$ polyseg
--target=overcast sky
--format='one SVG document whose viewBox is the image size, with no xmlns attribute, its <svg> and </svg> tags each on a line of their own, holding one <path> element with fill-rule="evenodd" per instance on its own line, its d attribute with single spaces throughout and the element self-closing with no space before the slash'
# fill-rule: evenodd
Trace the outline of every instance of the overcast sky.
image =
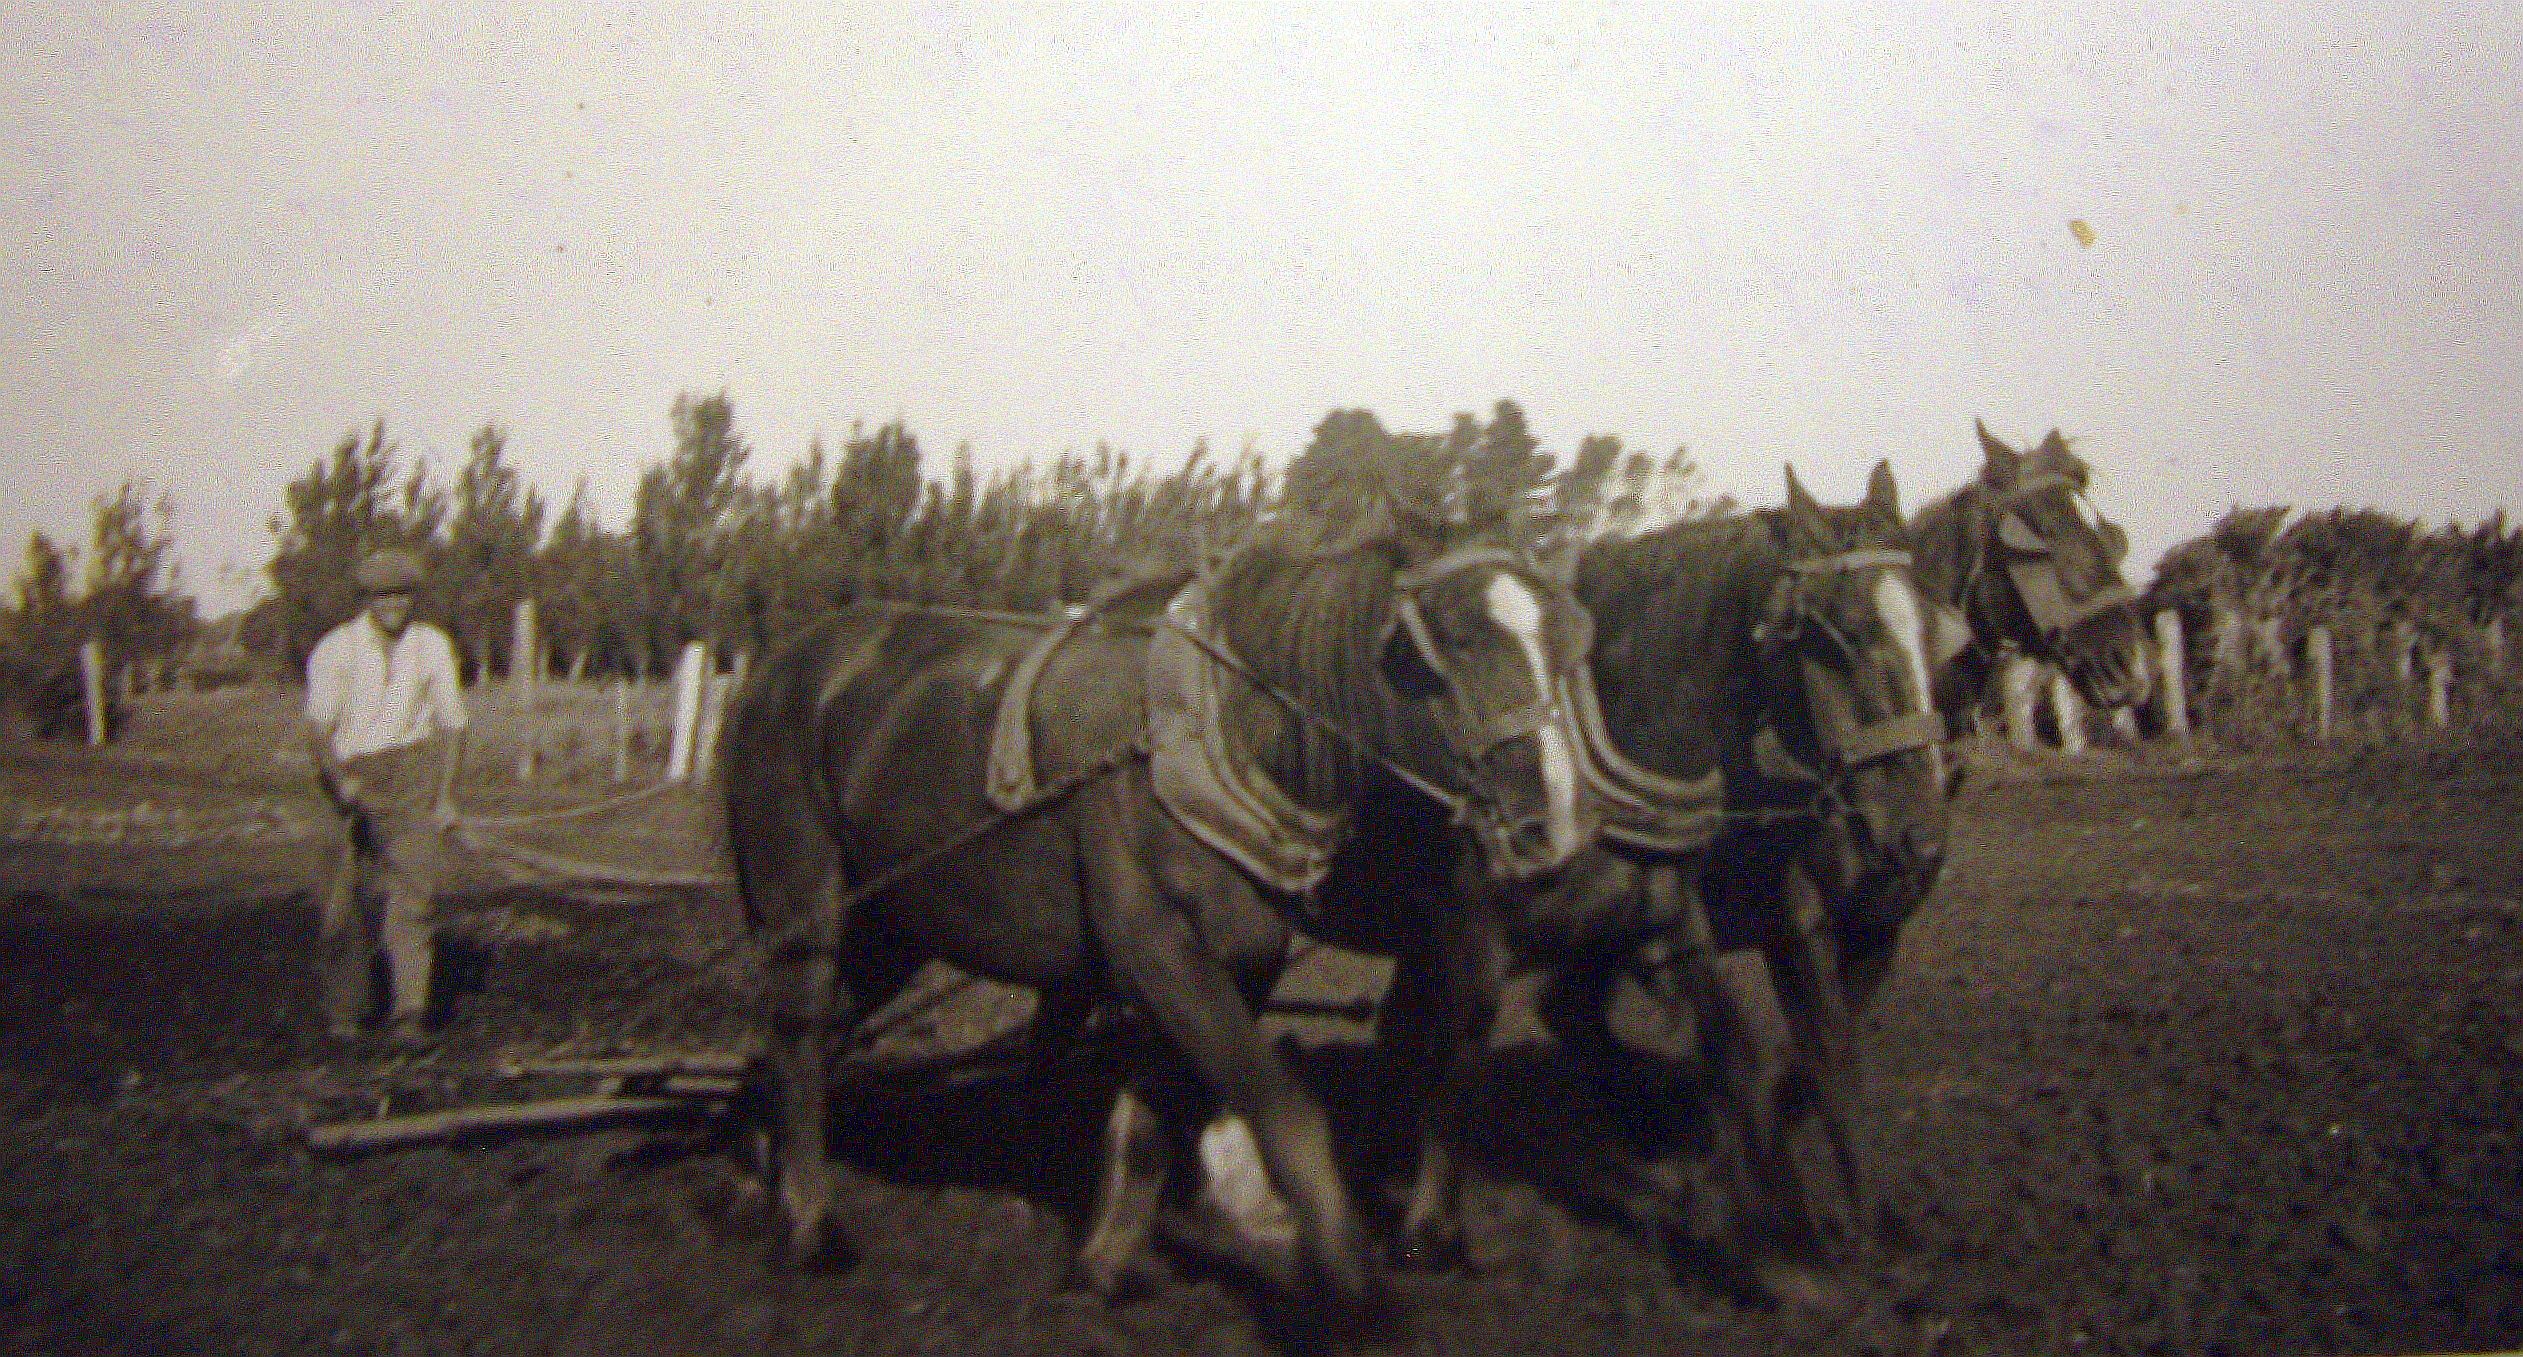
<svg viewBox="0 0 2523 1357">
<path fill-rule="evenodd" d="M 729 390 L 765 473 L 854 422 L 905 417 L 939 466 L 964 441 L 986 465 L 1107 442 L 1170 464 L 1200 438 L 1285 460 L 1328 409 L 1361 405 L 1410 430 L 1513 397 L 1554 452 L 1598 431 L 1658 453 L 1687 442 L 1720 490 L 1774 503 L 1787 459 L 1829 498 L 1854 499 L 1873 460 L 1890 456 L 1912 505 L 1975 469 L 1974 416 L 2021 440 L 2061 426 L 2099 468 L 2099 505 L 2131 528 L 2139 569 L 2233 503 L 2368 504 L 2441 523 L 2523 501 L 2523 7 L 2438 19 L 2273 5 L 1733 6 L 1200 5 L 1069 7 L 647 4 L 512 11 L 323 2 L 248 6 L 34 6 L 14 14 L 0 63 L 0 561 L 35 531 L 82 538 L 88 500 L 133 477 L 173 495 L 187 582 L 217 609 L 255 584 L 283 486 L 348 431 L 382 415 L 405 448 L 449 468 L 481 422 L 505 424 L 517 463 L 555 499 L 580 476 L 617 526 L 640 465 L 664 455 L 676 392 Z"/>
</svg>

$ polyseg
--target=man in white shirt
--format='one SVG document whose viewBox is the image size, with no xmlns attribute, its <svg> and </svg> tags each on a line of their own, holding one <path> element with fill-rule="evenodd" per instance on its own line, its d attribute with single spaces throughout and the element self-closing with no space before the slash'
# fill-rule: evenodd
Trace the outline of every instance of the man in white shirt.
<svg viewBox="0 0 2523 1357">
<path fill-rule="evenodd" d="M 364 609 L 321 639 L 308 659 L 305 732 L 320 787 L 342 818 L 344 842 L 320 900 L 319 961 L 326 1024 L 334 1037 L 353 1037 L 369 1004 L 374 955 L 381 942 L 387 963 L 389 1035 L 402 1043 L 424 1043 L 432 963 L 432 902 L 444 864 L 447 834 L 456 821 L 453 788 L 461 766 L 467 724 L 452 644 L 443 630 L 412 620 L 413 594 L 423 578 L 419 561 L 407 551 L 369 552 L 356 570 Z M 362 901 L 382 888 L 382 909 Z"/>
</svg>

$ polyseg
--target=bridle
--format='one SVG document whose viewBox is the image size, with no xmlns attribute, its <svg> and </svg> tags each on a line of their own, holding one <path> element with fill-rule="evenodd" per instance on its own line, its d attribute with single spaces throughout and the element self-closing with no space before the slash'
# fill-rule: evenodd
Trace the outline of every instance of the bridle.
<svg viewBox="0 0 2523 1357">
<path fill-rule="evenodd" d="M 1529 561 L 1504 547 L 1477 545 L 1456 549 L 1396 573 L 1395 624 L 1408 634 L 1421 659 L 1439 679 L 1443 695 L 1432 705 L 1450 747 L 1467 766 L 1475 766 L 1500 745 L 1530 737 L 1569 718 L 1560 697 L 1561 683 L 1547 683 L 1531 700 L 1494 710 L 1481 708 L 1471 686 L 1459 681 L 1437 643 L 1418 600 L 1418 594 L 1433 585 L 1481 566 L 1497 567 L 1525 581 L 1546 599 L 1558 592 L 1537 577 Z M 1572 670 L 1582 673 L 1591 644 L 1591 621 L 1567 599 L 1554 599 L 1561 607 L 1560 615 L 1582 630 L 1558 644 L 1560 679 Z"/>
<path fill-rule="evenodd" d="M 1498 566 L 1534 582 L 1535 572 L 1527 559 L 1503 548 L 1482 545 L 1459 548 L 1395 573 L 1394 626 L 1405 629 L 1418 656 L 1439 678 L 1444 696 L 1432 704 L 1456 761 L 1468 772 L 1484 755 L 1510 740 L 1532 736 L 1554 723 L 1568 719 L 1559 699 L 1560 684 L 1535 700 L 1496 712 L 1479 711 L 1443 657 L 1416 596 L 1435 584 L 1484 565 Z M 1181 624 L 1169 614 L 1159 623 L 1185 637 L 1198 649 L 1301 722 L 1346 743 L 1356 754 L 1444 809 L 1456 825 L 1472 824 L 1494 800 L 1474 777 L 1465 777 L 1461 786 L 1449 786 L 1398 761 L 1347 722 L 1318 711 L 1261 675 L 1217 638 Z M 1584 672 L 1585 645 L 1578 644 L 1565 662 Z M 1590 639 L 1590 626 L 1579 611 L 1571 620 L 1589 627 L 1579 641 Z"/>
<path fill-rule="evenodd" d="M 2060 575 L 2054 546 L 2023 512 L 2023 504 L 2036 495 L 2062 489 L 2072 494 L 2079 492 L 2074 479 L 2054 473 L 2034 473 L 2002 493 L 1982 488 L 1974 503 L 1978 523 L 1971 535 L 1971 561 L 1963 587 L 1964 606 L 1971 611 L 1974 635 L 2005 636 L 2009 630 L 1996 619 L 1978 615 L 1987 607 L 1977 586 L 1993 567 L 2005 575 L 2033 628 L 2035 649 L 2054 663 L 2063 660 L 2065 639 L 2091 618 L 2135 603 L 2135 594 L 2117 579 L 2080 598 L 2070 599 Z M 1984 527 L 1992 516 L 1995 522 L 1994 548 Z"/>
<path fill-rule="evenodd" d="M 1785 574 L 1772 589 L 1754 633 L 1764 672 L 1775 673 L 1792 659 L 1797 668 L 1818 759 L 1810 763 L 1790 749 L 1780 729 L 1778 712 L 1765 695 L 1762 721 L 1752 740 L 1753 769 L 1766 781 L 1806 791 L 1806 803 L 1781 819 L 1833 820 L 1855 814 L 1844 789 L 1854 775 L 1870 766 L 1937 746 L 1944 736 L 1943 720 L 1930 706 L 1869 720 L 1858 716 L 1856 703 L 1817 700 L 1830 687 L 1848 696 L 1848 683 L 1814 652 L 1822 651 L 1852 670 L 1866 652 L 1811 604 L 1812 590 L 1822 580 L 1863 570 L 1911 567 L 1911 553 L 1895 548 L 1862 548 L 1788 563 Z"/>
</svg>

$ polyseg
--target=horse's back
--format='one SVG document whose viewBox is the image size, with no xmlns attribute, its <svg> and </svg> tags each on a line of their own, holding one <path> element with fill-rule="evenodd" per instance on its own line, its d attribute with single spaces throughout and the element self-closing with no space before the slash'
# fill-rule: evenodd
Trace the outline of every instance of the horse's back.
<svg viewBox="0 0 2523 1357">
<path fill-rule="evenodd" d="M 843 881 L 860 884 L 909 868 L 902 880 L 853 909 L 868 924 L 903 943 L 998 979 L 1039 984 L 1069 980 L 1085 961 L 1075 844 L 1066 798 L 1012 814 L 991 803 L 986 791 L 993 734 L 1012 676 L 1051 627 L 967 612 L 859 607 L 835 615 L 774 658 L 745 698 L 729 766 L 731 823 L 739 854 L 825 855 Z M 1032 751 L 1039 785 L 1049 787 L 1135 749 L 1139 734 L 1145 636 L 1089 626 L 1075 632 L 1045 664 L 1031 694 Z"/>
</svg>

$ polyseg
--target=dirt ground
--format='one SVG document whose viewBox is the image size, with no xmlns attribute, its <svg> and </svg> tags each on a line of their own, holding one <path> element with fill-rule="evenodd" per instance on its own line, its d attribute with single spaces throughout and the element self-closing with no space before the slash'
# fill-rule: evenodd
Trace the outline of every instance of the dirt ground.
<svg viewBox="0 0 2523 1357">
<path fill-rule="evenodd" d="M 746 981 L 729 902 L 703 890 L 602 899 L 471 878 L 447 912 L 448 1024 L 429 1055 L 329 1050 L 307 1039 L 316 811 L 285 748 L 279 699 L 218 694 L 145 702 L 132 739 L 100 756 L 53 745 L 0 749 L 0 1348 L 20 1352 L 883 1353 L 1265 1352 L 1277 1342 L 1250 1289 L 1187 1263 L 1144 1299 L 1111 1309 L 1060 1286 L 1084 1201 L 1104 1079 L 1091 1049 L 1037 1083 L 1009 1074 L 881 1080 L 838 1136 L 855 1173 L 843 1210 L 866 1261 L 842 1276 L 776 1271 L 745 1170 L 706 1127 L 629 1128 L 327 1159 L 304 1148 L 308 1123 L 562 1090 L 495 1077 L 503 1056 L 722 1046 L 744 1030 Z M 1988 767 L 1963 799 L 1954 862 L 1867 1023 L 1871 1149 L 1911 1245 L 1864 1263 L 1865 1306 L 1840 1322 L 1747 1307 L 1607 1220 L 1566 1184 L 1561 1152 L 1601 1116 L 1530 1040 L 1499 1053 L 1476 1119 L 1481 1180 L 1468 1204 L 1474 1272 L 1399 1280 L 1408 1326 L 1396 1349 L 1429 1352 L 2416 1352 L 2523 1344 L 2523 847 L 2523 744 L 2509 740 L 2249 764 L 2159 751 Z M 1304 1058 L 1341 1110 L 1367 1196 L 1396 1149 L 1359 1033 L 1315 1023 Z M 560 843 L 714 870 L 705 802 L 670 796 L 607 844 L 594 826 Z M 1004 994 L 967 997 L 907 1029 L 901 1046 L 969 1041 L 1022 1011 Z M 556 805 L 602 793 L 602 784 L 501 787 L 507 755 L 494 741 L 477 800 Z M 1313 980 L 1336 991 L 1364 974 L 1331 966 Z"/>
</svg>

